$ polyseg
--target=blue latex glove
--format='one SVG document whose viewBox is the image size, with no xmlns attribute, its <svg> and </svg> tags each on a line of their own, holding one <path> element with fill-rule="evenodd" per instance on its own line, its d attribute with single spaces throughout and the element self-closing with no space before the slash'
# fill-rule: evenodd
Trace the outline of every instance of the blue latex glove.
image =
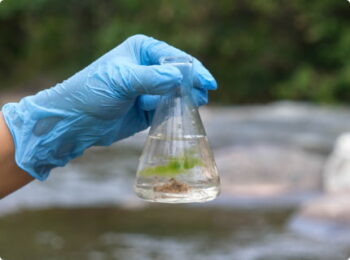
<svg viewBox="0 0 350 260">
<path fill-rule="evenodd" d="M 19 103 L 8 103 L 3 108 L 3 115 L 13 137 L 15 145 L 15 158 L 18 166 L 39 180 L 43 180 L 47 178 L 51 169 L 59 166 L 63 166 L 70 160 L 80 155 L 89 147 L 96 145 L 101 145 L 105 146 L 143 130 L 149 126 L 160 95 L 165 94 L 180 83 L 182 79 L 182 75 L 178 69 L 170 65 L 159 65 L 159 58 L 163 56 L 179 56 L 187 54 L 165 43 L 143 35 L 134 35 L 67 80 L 49 89 L 40 92 L 33 96 L 24 97 Z M 193 97 L 198 106 L 207 103 L 207 90 L 217 89 L 216 81 L 198 60 L 194 59 L 194 79 Z"/>
</svg>

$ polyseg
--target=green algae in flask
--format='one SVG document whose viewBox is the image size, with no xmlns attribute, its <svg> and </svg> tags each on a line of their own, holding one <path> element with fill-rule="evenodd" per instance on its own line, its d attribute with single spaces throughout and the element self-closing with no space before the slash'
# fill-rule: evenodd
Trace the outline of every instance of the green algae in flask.
<svg viewBox="0 0 350 260">
<path fill-rule="evenodd" d="M 192 78 L 192 58 L 185 56 L 177 57 L 164 57 L 160 59 L 160 64 L 170 64 L 177 67 L 183 75 L 182 83 L 170 93 L 163 95 L 156 109 L 150 131 L 140 159 L 134 188 L 137 195 L 142 199 L 153 202 L 174 203 L 179 203 L 202 202 L 212 200 L 217 197 L 220 191 L 220 182 L 218 173 L 215 162 L 198 110 L 194 105 L 191 93 L 193 85 Z"/>
</svg>

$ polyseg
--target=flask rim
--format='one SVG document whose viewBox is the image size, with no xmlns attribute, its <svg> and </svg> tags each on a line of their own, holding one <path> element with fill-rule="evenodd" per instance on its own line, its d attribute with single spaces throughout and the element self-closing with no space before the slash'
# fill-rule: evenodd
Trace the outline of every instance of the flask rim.
<svg viewBox="0 0 350 260">
<path fill-rule="evenodd" d="M 193 59 L 192 57 L 188 55 L 189 56 L 182 55 L 184 56 L 164 56 L 159 59 L 159 63 L 162 64 L 186 64 L 190 63 L 191 64 L 193 63 Z"/>
</svg>

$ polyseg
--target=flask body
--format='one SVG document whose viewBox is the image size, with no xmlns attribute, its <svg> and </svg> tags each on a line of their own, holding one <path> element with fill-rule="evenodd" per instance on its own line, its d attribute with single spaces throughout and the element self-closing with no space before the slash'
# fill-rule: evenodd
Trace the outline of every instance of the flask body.
<svg viewBox="0 0 350 260">
<path fill-rule="evenodd" d="M 176 203 L 201 202 L 212 200 L 219 194 L 220 188 L 220 181 L 214 158 L 197 108 L 194 106 L 191 94 L 192 82 L 192 64 L 188 57 L 170 57 L 162 59 L 161 63 L 169 63 L 179 68 L 183 75 L 183 79 L 182 84 L 171 93 L 161 97 L 161 99 L 155 113 L 150 131 L 140 159 L 134 188 L 137 195 L 144 200 L 155 202 Z"/>
</svg>

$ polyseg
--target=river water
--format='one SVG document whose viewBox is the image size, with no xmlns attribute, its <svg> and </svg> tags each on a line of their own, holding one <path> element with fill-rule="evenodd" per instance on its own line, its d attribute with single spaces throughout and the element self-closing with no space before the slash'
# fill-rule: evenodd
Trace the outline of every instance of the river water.
<svg viewBox="0 0 350 260">
<path fill-rule="evenodd" d="M 147 133 L 145 132 L 109 147 L 92 149 L 65 167 L 54 170 L 47 181 L 33 183 L 0 202 L 0 257 L 13 260 L 22 259 L 89 259 L 93 260 L 112 259 L 157 259 L 161 260 L 186 259 L 283 260 L 334 260 L 347 259 L 350 255 L 350 244 L 333 243 L 331 238 L 327 239 L 307 236 L 295 233 L 288 228 L 289 222 L 298 208 L 299 203 L 289 204 L 277 203 L 273 208 L 258 199 L 247 208 L 245 199 L 237 203 L 237 198 L 224 192 L 216 201 L 204 204 L 176 205 L 166 205 L 145 203 L 136 198 L 132 188 L 139 156 Z M 274 145 L 296 148 L 325 160 L 337 136 L 350 128 L 350 110 L 346 108 L 327 108 L 295 103 L 276 103 L 265 106 L 233 107 L 203 109 L 202 114 L 211 144 L 214 148 L 215 154 L 220 155 L 220 150 L 232 147 L 250 147 L 255 144 Z"/>
</svg>

